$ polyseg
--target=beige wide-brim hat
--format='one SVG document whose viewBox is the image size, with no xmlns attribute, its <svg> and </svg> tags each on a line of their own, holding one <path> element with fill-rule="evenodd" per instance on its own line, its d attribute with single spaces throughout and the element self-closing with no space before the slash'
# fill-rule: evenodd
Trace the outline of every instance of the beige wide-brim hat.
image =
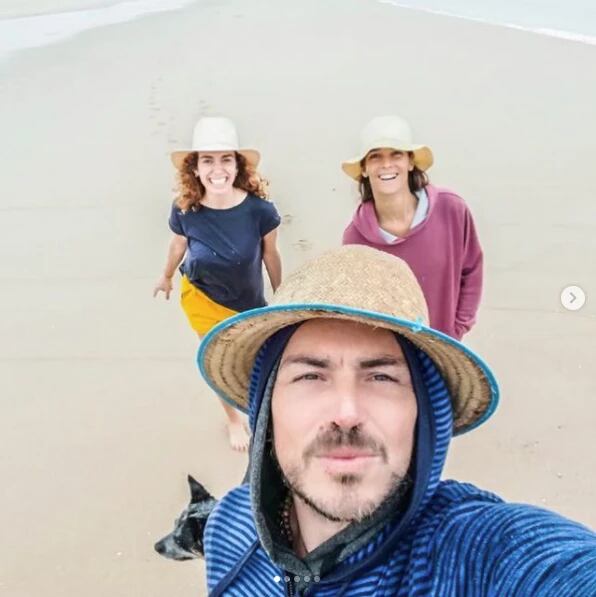
<svg viewBox="0 0 596 597">
<path fill-rule="evenodd" d="M 359 180 L 362 173 L 361 162 L 372 149 L 389 148 L 413 153 L 413 162 L 420 170 L 425 171 L 433 165 L 433 155 L 431 150 L 428 146 L 414 143 L 410 125 L 403 119 L 397 116 L 383 116 L 374 118 L 362 129 L 361 136 L 360 151 L 357 156 L 342 162 L 342 170 L 355 180 Z"/>
<path fill-rule="evenodd" d="M 455 339 L 428 327 L 428 311 L 421 289 L 412 271 L 404 261 L 389 254 L 364 246 L 349 245 L 328 252 L 300 267 L 281 284 L 269 306 L 240 313 L 220 323 L 208 333 L 200 345 L 197 357 L 199 368 L 206 381 L 223 399 L 246 413 L 250 378 L 257 353 L 267 339 L 281 329 L 292 324 L 318 318 L 327 318 L 357 322 L 399 333 L 428 355 L 440 371 L 450 391 L 454 422 L 454 434 L 469 431 L 487 419 L 495 409 L 498 401 L 498 385 L 490 369 L 476 354 Z"/>
<path fill-rule="evenodd" d="M 176 168 L 180 169 L 186 156 L 194 152 L 234 151 L 244 156 L 252 167 L 256 168 L 260 159 L 260 154 L 256 149 L 241 148 L 239 143 L 238 136 L 235 125 L 229 118 L 221 117 L 203 117 L 196 124 L 194 128 L 191 149 L 175 151 L 171 153 L 171 160 Z"/>
</svg>

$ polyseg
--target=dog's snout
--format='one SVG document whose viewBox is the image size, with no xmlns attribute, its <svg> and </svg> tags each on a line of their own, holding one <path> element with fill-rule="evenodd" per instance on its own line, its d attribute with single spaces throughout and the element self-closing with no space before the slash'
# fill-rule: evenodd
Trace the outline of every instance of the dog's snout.
<svg viewBox="0 0 596 597">
<path fill-rule="evenodd" d="M 158 541 L 154 544 L 154 548 L 156 552 L 162 555 L 164 555 L 165 550 L 166 550 L 164 541 L 163 539 Z"/>
</svg>

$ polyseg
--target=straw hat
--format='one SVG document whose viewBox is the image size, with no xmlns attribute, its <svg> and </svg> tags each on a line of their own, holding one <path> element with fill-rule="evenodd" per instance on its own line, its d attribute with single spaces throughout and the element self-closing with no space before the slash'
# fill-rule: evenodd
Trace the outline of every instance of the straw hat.
<svg viewBox="0 0 596 597">
<path fill-rule="evenodd" d="M 454 433 L 462 433 L 476 427 L 492 414 L 498 401 L 498 386 L 490 370 L 480 358 L 458 341 L 428 327 L 428 311 L 421 289 L 412 271 L 404 261 L 386 253 L 365 246 L 349 245 L 328 252 L 300 267 L 281 284 L 269 306 L 240 313 L 220 323 L 202 341 L 197 358 L 201 373 L 211 387 L 224 399 L 241 410 L 246 411 L 251 371 L 257 353 L 265 341 L 282 327 L 314 318 L 330 318 L 358 322 L 398 332 L 427 354 L 440 370 L 450 390 L 454 419 Z"/>
<path fill-rule="evenodd" d="M 361 162 L 372 149 L 389 148 L 403 151 L 412 152 L 414 156 L 414 165 L 424 172 L 433 165 L 433 155 L 431 150 L 428 146 L 413 143 L 411 129 L 408 123 L 398 116 L 385 116 L 372 119 L 364 128 L 361 133 L 361 142 L 359 155 L 342 163 L 342 169 L 349 176 L 357 180 L 361 177 Z"/>
<path fill-rule="evenodd" d="M 186 156 L 190 153 L 195 152 L 233 151 L 237 152 L 245 157 L 250 165 L 256 168 L 260 159 L 260 155 L 258 151 L 254 149 L 250 149 L 240 148 L 237 132 L 234 124 L 229 118 L 221 117 L 203 117 L 196 124 L 193 131 L 192 148 L 189 150 L 176 151 L 171 153 L 171 159 L 175 167 L 180 169 Z"/>
</svg>

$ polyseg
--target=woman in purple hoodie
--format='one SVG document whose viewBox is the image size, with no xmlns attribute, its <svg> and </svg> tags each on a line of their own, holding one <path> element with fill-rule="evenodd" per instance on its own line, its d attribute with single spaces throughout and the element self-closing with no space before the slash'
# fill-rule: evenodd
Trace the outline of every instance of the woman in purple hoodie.
<svg viewBox="0 0 596 597">
<path fill-rule="evenodd" d="M 342 163 L 343 171 L 358 182 L 361 202 L 343 235 L 343 244 L 362 244 L 390 253 L 403 259 L 410 265 L 422 288 L 428 305 L 431 326 L 459 340 L 474 324 L 482 292 L 483 256 L 471 214 L 463 199 L 454 193 L 429 184 L 426 170 L 433 164 L 433 156 L 429 147 L 413 143 L 411 131 L 407 122 L 396 116 L 376 117 L 366 125 L 361 134 L 362 146 L 358 156 Z"/>
</svg>

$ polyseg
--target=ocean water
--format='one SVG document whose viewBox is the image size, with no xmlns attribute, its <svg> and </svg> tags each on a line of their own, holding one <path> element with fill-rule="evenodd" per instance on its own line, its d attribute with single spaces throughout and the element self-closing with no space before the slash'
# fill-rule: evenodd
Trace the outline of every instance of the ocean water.
<svg viewBox="0 0 596 597">
<path fill-rule="evenodd" d="M 504 26 L 540 34 L 596 45 L 596 0 L 427 0 L 376 0 L 379 2 L 405 8 L 458 17 L 470 20 Z"/>
<path fill-rule="evenodd" d="M 107 6 L 97 8 L 13 18 L 0 19 L 0 58 L 3 58 L 20 49 L 38 47 L 61 41 L 86 30 L 105 25 L 110 25 L 130 21 L 143 15 L 175 10 L 191 3 L 197 0 L 129 0 Z"/>
<path fill-rule="evenodd" d="M 589 44 L 596 45 L 596 0 L 378 0 L 369 0 L 404 8 L 412 9 L 514 28 Z M 128 0 L 102 7 L 14 18 L 0 19 L 0 60 L 20 49 L 38 47 L 61 41 L 88 29 L 129 21 L 147 14 L 176 10 L 197 0 Z"/>
</svg>

